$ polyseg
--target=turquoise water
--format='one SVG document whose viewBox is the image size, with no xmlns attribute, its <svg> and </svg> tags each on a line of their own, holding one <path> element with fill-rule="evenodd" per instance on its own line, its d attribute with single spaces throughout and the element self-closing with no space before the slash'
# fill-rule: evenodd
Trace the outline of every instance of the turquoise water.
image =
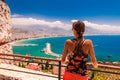
<svg viewBox="0 0 120 80">
<path fill-rule="evenodd" d="M 64 46 L 65 40 L 70 39 L 74 38 L 72 37 L 74 36 L 66 36 L 64 37 L 55 37 L 43 38 L 39 38 L 30 40 L 26 40 L 18 43 L 23 44 L 37 44 L 37 46 L 13 46 L 13 53 L 15 54 L 19 54 L 26 55 L 26 53 L 30 53 L 30 55 L 35 56 L 50 58 L 57 58 L 55 57 L 50 55 L 44 54 L 46 53 L 39 51 L 46 47 L 46 43 L 48 42 L 51 43 L 52 51 L 56 53 L 61 55 L 62 53 L 63 48 Z M 94 46 L 95 51 L 95 55 L 96 55 L 98 61 L 119 61 L 120 63 L 120 35 L 92 35 L 94 36 L 90 35 L 92 36 L 85 36 L 85 39 L 90 39 L 92 40 L 95 47 Z"/>
</svg>

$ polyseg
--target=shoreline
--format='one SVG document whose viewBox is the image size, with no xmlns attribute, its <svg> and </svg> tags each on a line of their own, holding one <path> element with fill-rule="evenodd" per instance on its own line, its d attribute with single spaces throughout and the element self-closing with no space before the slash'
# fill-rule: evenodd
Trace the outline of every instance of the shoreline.
<svg viewBox="0 0 120 80">
<path fill-rule="evenodd" d="M 44 37 L 40 37 L 30 38 L 25 39 L 27 38 L 23 39 L 25 38 L 21 39 L 15 40 L 9 44 L 15 45 L 14 44 L 20 45 L 19 44 L 19 43 L 22 44 L 20 42 L 29 40 L 40 39 L 48 38 L 61 37 L 67 37 L 65 36 L 48 36 L 46 37 L 45 35 Z"/>
<path fill-rule="evenodd" d="M 23 38 L 16 40 L 15 40 L 9 44 L 13 44 L 13 45 L 20 42 L 30 40 L 38 39 L 49 38 L 60 37 L 64 37 L 69 36 L 67 37 L 71 36 L 75 37 L 72 35 L 66 35 L 58 36 L 60 35 L 53 36 L 49 35 L 51 36 L 45 36 L 37 37 L 29 38 L 25 38 L 21 39 Z M 86 34 L 83 36 L 120 36 L 120 34 Z M 17 45 L 19 45 L 18 43 Z"/>
</svg>

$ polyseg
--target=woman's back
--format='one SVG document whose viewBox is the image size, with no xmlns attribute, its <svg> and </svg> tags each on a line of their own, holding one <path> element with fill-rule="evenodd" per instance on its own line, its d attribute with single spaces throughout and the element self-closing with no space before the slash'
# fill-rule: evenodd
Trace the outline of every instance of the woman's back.
<svg viewBox="0 0 120 80">
<path fill-rule="evenodd" d="M 70 39 L 66 41 L 68 50 L 68 53 L 74 52 L 72 51 L 75 49 L 77 42 L 75 39 L 71 39 L 70 41 Z M 82 49 L 86 55 L 87 53 L 88 55 L 90 47 L 92 47 L 91 43 L 92 45 L 91 40 L 87 39 L 86 41 L 85 39 L 82 47 Z"/>
<path fill-rule="evenodd" d="M 69 61 L 66 69 L 67 71 L 79 74 L 84 76 L 87 75 L 87 68 L 86 63 L 88 59 L 89 44 L 88 44 L 90 40 L 83 40 L 77 41 L 74 39 L 70 40 L 67 40 L 68 48 L 68 61 Z M 76 49 L 79 48 L 79 50 Z"/>
</svg>

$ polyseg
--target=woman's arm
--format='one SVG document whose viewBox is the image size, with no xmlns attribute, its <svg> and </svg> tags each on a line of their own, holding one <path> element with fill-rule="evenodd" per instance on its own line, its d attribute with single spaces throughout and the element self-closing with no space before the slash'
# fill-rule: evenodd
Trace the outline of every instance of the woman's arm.
<svg viewBox="0 0 120 80">
<path fill-rule="evenodd" d="M 68 40 L 67 40 L 64 45 L 64 47 L 61 59 L 62 63 L 65 63 L 66 58 L 68 50 Z"/>
<path fill-rule="evenodd" d="M 98 64 L 95 56 L 94 51 L 93 45 L 91 40 L 89 40 L 89 46 L 90 44 L 89 49 L 90 57 L 93 64 L 93 67 L 96 68 L 98 67 Z"/>
</svg>

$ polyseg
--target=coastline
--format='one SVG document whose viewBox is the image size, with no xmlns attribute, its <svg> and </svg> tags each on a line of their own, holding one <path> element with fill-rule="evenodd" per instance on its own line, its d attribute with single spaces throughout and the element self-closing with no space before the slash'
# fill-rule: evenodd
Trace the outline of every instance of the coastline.
<svg viewBox="0 0 120 80">
<path fill-rule="evenodd" d="M 49 38 L 62 37 L 66 37 L 66 35 L 64 36 L 49 36 L 37 37 L 33 38 L 35 37 L 31 38 L 27 38 L 26 40 L 26 38 L 15 40 L 12 42 L 9 43 L 13 46 L 25 46 L 28 45 L 26 46 L 33 45 L 34 46 L 38 44 L 21 44 L 20 42 L 26 41 L 29 40 L 42 39 Z M 68 36 L 70 36 L 69 34 Z M 71 36 L 72 36 L 72 35 L 71 34 Z"/>
<path fill-rule="evenodd" d="M 52 35 L 47 36 L 43 35 L 44 36 L 37 37 L 27 38 L 23 38 L 15 40 L 12 42 L 9 43 L 13 45 L 15 44 L 23 41 L 24 41 L 38 39 L 48 38 L 61 37 L 65 37 L 69 36 L 67 37 L 72 36 L 74 35 L 66 35 L 58 36 L 60 35 L 50 36 Z M 86 34 L 83 36 L 112 36 L 110 35 L 115 36 L 120 36 L 120 34 Z M 18 44 L 17 44 L 18 46 L 20 45 Z"/>
<path fill-rule="evenodd" d="M 59 37 L 63 38 L 61 37 L 68 37 L 73 35 L 66 35 L 68 36 L 64 35 L 66 36 L 44 36 L 40 37 L 30 38 L 18 40 L 17 40 L 13 43 L 18 45 L 16 46 L 37 46 L 37 47 L 34 47 L 39 49 L 39 53 L 37 49 L 37 53 L 35 50 L 35 54 L 32 50 L 31 51 L 32 47 L 31 49 L 27 47 L 28 48 L 24 47 L 25 48 L 27 49 L 25 50 L 30 50 L 29 52 L 33 55 L 31 56 L 37 56 L 47 58 L 56 58 L 54 57 L 50 57 L 53 55 L 48 55 L 44 53 L 41 53 L 40 50 L 44 48 L 45 44 L 44 46 L 45 43 L 43 43 L 47 41 L 46 40 L 45 38 L 50 38 L 52 39 L 52 46 L 53 44 L 52 48 L 53 46 L 53 52 L 57 53 L 55 54 L 60 53 L 62 53 L 60 51 L 62 50 L 60 49 L 60 50 L 56 48 L 55 45 L 57 45 L 53 43 L 54 41 L 53 39 L 55 38 L 55 42 L 57 39 L 57 38 L 54 37 Z M 109 62 L 109 60 L 112 62 L 119 62 L 120 60 L 119 61 L 119 56 L 115 57 L 117 56 L 114 56 L 115 53 L 112 53 L 112 51 L 107 52 L 107 53 L 108 54 L 104 55 L 105 52 L 103 51 L 99 51 L 103 49 L 105 49 L 109 46 L 108 45 L 105 47 L 101 46 L 105 44 L 105 42 L 103 42 L 100 44 L 98 44 L 99 37 L 101 40 L 102 35 L 98 35 L 97 40 L 94 40 L 95 45 L 97 45 L 95 48 L 97 47 L 97 49 L 101 49 L 99 50 L 96 50 L 96 54 L 98 54 L 98 59 L 97 57 L 98 61 L 107 62 Z M 35 42 L 36 44 L 31 44 L 32 43 L 28 44 L 30 43 L 23 45 L 25 44 L 20 45 L 22 44 L 19 42 L 30 40 L 34 40 L 35 39 L 39 39 L 37 40 L 41 39 L 40 42 L 44 42 L 39 44 L 39 42 L 38 45 L 39 46 L 36 45 L 37 43 Z M 110 36 L 111 35 L 108 35 L 104 36 L 102 37 L 105 38 L 107 40 L 109 38 L 112 38 L 108 36 Z M 116 39 L 119 37 L 119 35 L 115 35 L 118 37 L 115 39 L 118 40 L 120 39 Z M 85 35 L 85 37 L 88 36 L 88 38 L 92 38 L 87 35 Z M 95 36 L 96 39 L 96 35 L 92 35 L 90 35 L 94 37 Z M 114 51 L 117 50 L 115 49 L 111 47 Z M 108 55 L 112 55 L 111 57 L 108 57 Z M 115 38 L 114 35 L 112 37 Z M 106 36 L 107 36 L 109 37 L 107 38 Z M 62 41 L 61 45 L 63 43 Z M 60 48 L 61 48 L 62 47 L 57 47 Z M 24 51 L 23 55 L 25 53 Z M 16 44 L 19 43 L 20 43 L 20 44 Z M 51 39 L 47 39 L 49 40 Z M 103 39 L 102 41 L 104 41 Z M 27 52 L 29 51 L 25 51 Z M 102 55 L 102 59 L 101 57 Z M 45 40 L 42 40 L 43 39 Z M 51 44 L 51 41 L 50 42 Z M 19 53 L 19 50 L 18 51 Z"/>
</svg>

